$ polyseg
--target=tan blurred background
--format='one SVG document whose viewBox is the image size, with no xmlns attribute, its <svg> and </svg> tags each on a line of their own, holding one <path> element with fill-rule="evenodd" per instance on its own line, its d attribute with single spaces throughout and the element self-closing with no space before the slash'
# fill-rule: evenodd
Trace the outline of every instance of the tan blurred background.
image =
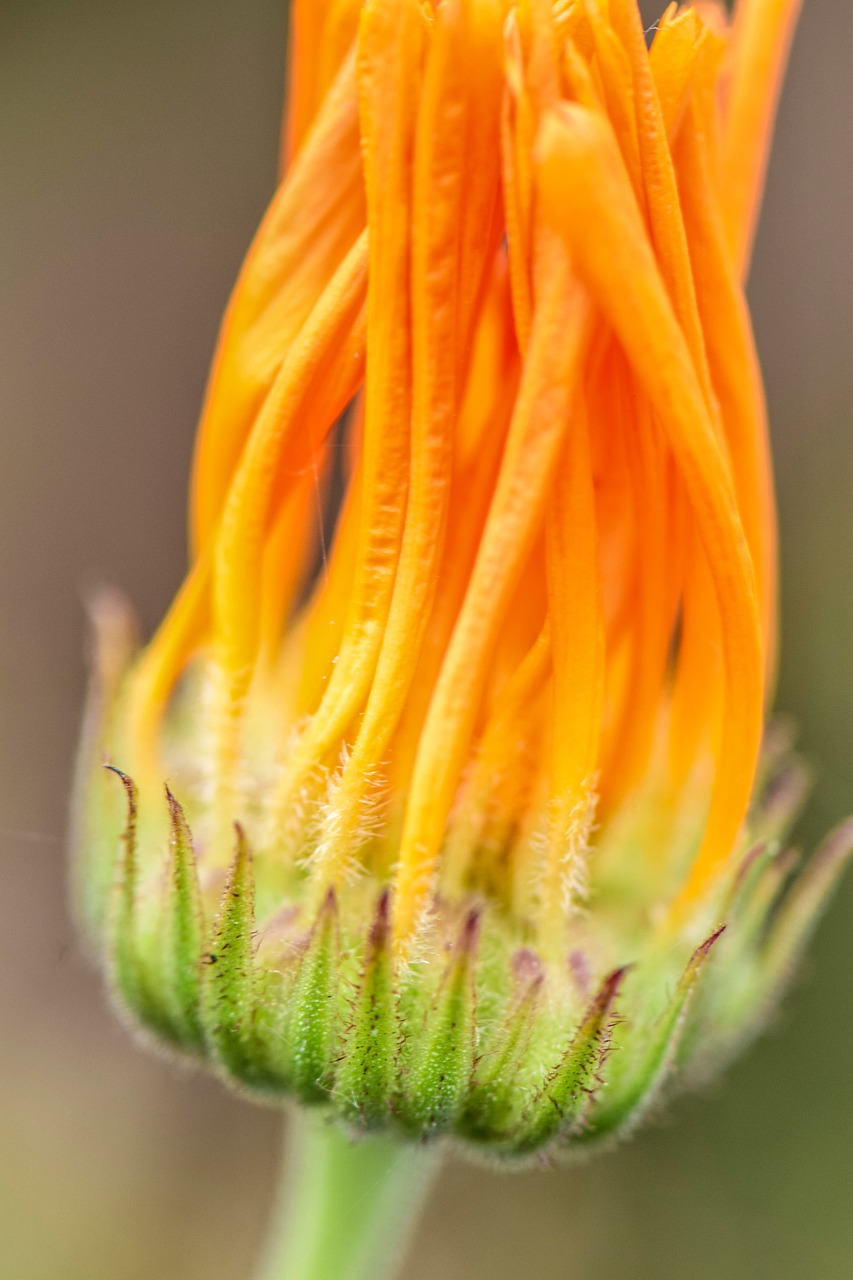
<svg viewBox="0 0 853 1280">
<path fill-rule="evenodd" d="M 63 832 L 84 676 L 82 595 L 97 580 L 122 584 L 151 628 L 178 584 L 183 565 L 185 488 L 193 426 L 219 313 L 243 251 L 274 182 L 285 0 L 0 0 L 0 1019 L 0 1278 L 19 1280 L 245 1280 L 260 1239 L 279 1148 L 279 1119 L 139 1051 L 113 1020 L 66 916 Z M 412 1280 L 535 1277 L 539 1280 L 843 1279 L 853 1275 L 853 883 L 846 884 L 822 930 L 809 968 L 775 1029 L 711 1096 L 682 1102 L 670 1120 L 615 1154 L 567 1172 L 508 1177 L 460 1166 L 449 1170 L 435 1194 L 407 1274 Z M 797 717 L 819 780 L 801 832 L 807 844 L 853 806 L 853 12 L 848 0 L 807 0 L 781 117 L 751 293 L 774 425 L 783 531 L 784 657 L 779 704 Z"/>
</svg>

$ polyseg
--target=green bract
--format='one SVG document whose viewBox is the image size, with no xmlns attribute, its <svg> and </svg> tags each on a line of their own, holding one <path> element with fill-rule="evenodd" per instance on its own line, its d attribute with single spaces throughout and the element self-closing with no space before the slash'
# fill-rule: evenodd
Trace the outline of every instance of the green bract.
<svg viewBox="0 0 853 1280">
<path fill-rule="evenodd" d="M 765 751 L 764 777 L 742 847 L 715 896 L 682 934 L 667 937 L 655 925 L 655 883 L 636 882 L 636 841 L 647 837 L 653 818 L 639 809 L 633 821 L 599 841 L 587 907 L 569 920 L 561 953 L 549 954 L 526 921 L 511 918 L 498 899 L 481 888 L 462 902 L 435 901 L 416 955 L 401 967 L 391 949 L 389 887 L 367 871 L 318 899 L 309 853 L 289 875 L 251 832 L 234 827 L 230 867 L 211 866 L 192 826 L 209 833 L 209 808 L 189 766 L 176 772 L 161 796 L 141 798 L 134 780 L 111 765 L 105 769 L 92 745 L 110 738 L 109 719 L 97 718 L 81 763 L 76 834 L 79 899 L 112 991 L 127 1017 L 162 1044 L 210 1066 L 230 1085 L 259 1097 L 326 1109 L 354 1132 L 386 1130 L 415 1141 L 451 1138 L 463 1148 L 517 1162 L 541 1152 L 556 1159 L 630 1132 L 650 1110 L 692 1078 L 712 1072 L 763 1026 L 851 849 L 853 824 L 844 824 L 800 873 L 782 840 L 803 792 L 802 772 L 778 731 Z"/>
</svg>

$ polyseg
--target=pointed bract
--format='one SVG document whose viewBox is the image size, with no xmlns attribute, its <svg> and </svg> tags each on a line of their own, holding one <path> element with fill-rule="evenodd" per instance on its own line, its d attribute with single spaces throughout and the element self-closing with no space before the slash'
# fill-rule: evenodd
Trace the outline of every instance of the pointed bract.
<svg viewBox="0 0 853 1280">
<path fill-rule="evenodd" d="M 258 1060 L 258 1043 L 254 1024 L 257 996 L 257 976 L 254 963 L 255 899 L 254 863 L 243 829 L 235 826 L 236 852 L 228 873 L 217 916 L 213 924 L 204 958 L 203 1011 L 205 1033 L 216 1058 L 226 1069 L 246 1084 L 254 1084 L 266 1074 L 266 1062 Z"/>
<path fill-rule="evenodd" d="M 335 894 L 331 889 L 326 896 L 311 930 L 292 993 L 284 1033 L 285 1051 L 288 1057 L 288 1072 L 293 1088 L 304 1103 L 315 1103 L 328 1101 L 334 1081 L 334 1072 L 339 1050 L 341 982 L 338 914 Z"/>
<path fill-rule="evenodd" d="M 535 953 L 525 950 L 517 953 L 512 959 L 513 987 L 504 1016 L 489 1038 L 483 1037 L 484 1042 L 476 1069 L 464 1118 L 465 1133 L 474 1141 L 499 1144 L 507 1142 L 520 1125 L 526 1096 L 518 1086 L 518 1073 L 523 1064 L 534 1028 L 545 977 L 544 968 Z"/>
<path fill-rule="evenodd" d="M 183 810 L 167 786 L 166 791 L 170 822 L 170 853 L 164 889 L 165 902 L 163 910 L 163 954 L 166 983 L 171 995 L 173 1020 L 186 1048 L 200 1050 L 205 1042 L 201 1014 L 202 959 L 204 930 L 200 887 L 192 836 Z"/>
<path fill-rule="evenodd" d="M 619 968 L 606 977 L 583 1018 L 561 1060 L 546 1078 L 544 1086 L 532 1104 L 523 1120 L 519 1137 L 513 1144 L 514 1154 L 526 1155 L 548 1146 L 555 1139 L 569 1140 L 580 1128 L 596 1093 L 603 1083 L 600 1075 L 609 1049 L 615 1014 L 615 1001 L 629 969 Z"/>
<path fill-rule="evenodd" d="M 478 913 L 472 911 L 465 919 L 436 995 L 427 1011 L 423 1027 L 413 1029 L 397 1111 L 404 1127 L 416 1137 L 429 1137 L 451 1131 L 463 1115 L 472 1080 L 475 1054 L 476 962 L 480 921 Z"/>
<path fill-rule="evenodd" d="M 609 1136 L 624 1137 L 639 1126 L 656 1103 L 676 1066 L 681 1038 L 695 993 L 711 951 L 725 930 L 722 926 L 695 950 L 663 1012 L 637 1044 L 627 1043 L 625 1053 L 615 1055 L 615 1067 L 610 1073 L 606 1088 L 596 1098 L 584 1137 L 594 1142 Z"/>
<path fill-rule="evenodd" d="M 344 1039 L 335 1084 L 335 1093 L 344 1116 L 359 1127 L 370 1129 L 383 1126 L 388 1122 L 391 1099 L 396 1096 L 400 1031 L 397 1015 L 390 928 L 390 893 L 386 890 L 380 894 L 365 946 L 361 970 L 352 1003 L 351 1023 Z"/>
</svg>

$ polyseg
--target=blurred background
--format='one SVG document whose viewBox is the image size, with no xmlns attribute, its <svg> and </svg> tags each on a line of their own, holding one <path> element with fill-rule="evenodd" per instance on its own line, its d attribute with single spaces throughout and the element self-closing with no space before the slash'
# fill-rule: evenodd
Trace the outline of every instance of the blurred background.
<svg viewBox="0 0 853 1280">
<path fill-rule="evenodd" d="M 217 323 L 236 269 L 273 185 L 282 82 L 285 0 L 0 0 L 0 907 L 0 1276 L 8 1280 L 245 1280 L 258 1249 L 279 1155 L 281 1119 L 139 1050 L 114 1020 L 66 914 L 64 834 L 70 774 L 85 676 L 83 596 L 94 582 L 120 583 L 150 630 L 170 599 L 183 571 L 185 490 L 194 423 Z M 822 927 L 809 965 L 770 1034 L 710 1095 L 683 1101 L 669 1119 L 615 1154 L 566 1172 L 508 1177 L 455 1165 L 436 1188 L 406 1275 L 413 1280 L 536 1277 L 540 1280 L 846 1279 L 853 1275 L 853 879 L 848 879 Z M 808 847 L 853 805 L 853 10 L 844 0 L 807 0 L 782 109 L 751 291 L 773 422 L 782 522 L 785 645 L 778 705 L 795 716 L 818 782 L 799 834 Z"/>
</svg>

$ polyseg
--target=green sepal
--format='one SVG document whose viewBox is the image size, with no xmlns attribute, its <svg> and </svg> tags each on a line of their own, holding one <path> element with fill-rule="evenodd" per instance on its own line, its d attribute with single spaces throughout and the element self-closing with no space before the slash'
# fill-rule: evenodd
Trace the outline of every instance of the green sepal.
<svg viewBox="0 0 853 1280">
<path fill-rule="evenodd" d="M 698 1020 L 678 1064 L 696 1080 L 715 1074 L 764 1028 L 798 965 L 810 937 L 853 851 L 853 823 L 847 821 L 833 831 L 804 869 L 792 876 L 797 859 L 786 849 L 766 861 L 760 872 L 745 880 L 732 920 L 732 935 L 725 962 L 702 990 Z"/>
<path fill-rule="evenodd" d="M 740 1043 L 747 1027 L 757 1032 L 764 1025 L 765 1013 L 760 995 L 761 977 L 761 952 L 768 929 L 768 921 L 785 881 L 798 861 L 795 852 L 776 843 L 761 842 L 752 848 L 742 860 L 723 905 L 729 927 L 723 961 L 713 966 L 699 991 L 695 1010 L 679 1049 L 679 1068 L 686 1068 L 696 1080 L 710 1078 L 731 1055 L 734 1046 Z"/>
<path fill-rule="evenodd" d="M 118 777 L 124 789 L 126 801 L 126 817 L 120 840 L 120 849 L 110 922 L 108 947 L 111 985 L 121 1006 L 135 1016 L 146 1029 L 177 1047 L 181 1047 L 181 1037 L 175 1026 L 164 994 L 158 938 L 158 904 L 149 902 L 145 911 L 140 886 L 137 831 L 138 821 L 138 790 L 132 778 L 109 764 L 106 768 Z"/>
<path fill-rule="evenodd" d="M 475 1017 L 476 1005 L 475 972 L 480 923 L 479 912 L 471 911 L 465 919 L 448 966 L 427 1012 L 423 1028 L 412 1037 L 412 1057 L 407 1066 L 397 1111 L 403 1128 L 413 1136 L 424 1138 L 452 1130 L 463 1114 L 472 1081 L 475 1057 Z"/>
<path fill-rule="evenodd" d="M 205 972 L 202 994 L 202 1013 L 207 1041 L 220 1063 L 247 1085 L 266 1084 L 268 1075 L 261 1041 L 254 1021 L 257 978 L 253 954 L 255 921 L 254 901 L 255 893 L 253 859 L 242 828 L 236 826 L 237 844 L 235 856 L 229 871 L 205 960 Z"/>
<path fill-rule="evenodd" d="M 588 1009 L 567 1050 L 528 1109 L 519 1131 L 510 1148 L 513 1154 L 526 1155 L 544 1147 L 556 1139 L 573 1136 L 583 1121 L 601 1081 L 600 1074 L 610 1046 L 611 1033 L 614 1022 L 614 1005 L 628 968 L 622 967 L 610 973 L 605 979 Z"/>
<path fill-rule="evenodd" d="M 333 1082 L 339 1047 L 339 1027 L 338 1004 L 341 987 L 337 901 L 334 892 L 331 888 L 327 893 L 313 926 L 288 1002 L 289 1012 L 284 1038 L 287 1061 L 283 1070 L 297 1094 L 304 1103 L 319 1103 L 328 1101 Z"/>
<path fill-rule="evenodd" d="M 109 947 L 111 963 L 111 979 L 120 998 L 135 1011 L 140 1011 L 142 983 L 136 945 L 137 925 L 137 892 L 138 870 L 137 843 L 138 791 L 131 778 L 110 764 L 107 768 L 118 777 L 124 789 L 126 801 L 125 825 L 120 836 L 120 849 L 114 905 L 112 910 Z"/>
<path fill-rule="evenodd" d="M 251 1043 L 254 1059 L 251 1075 L 243 1078 L 257 1092 L 267 1097 L 279 1098 L 289 1092 L 292 1086 L 288 1055 L 283 1053 L 284 1038 L 290 993 L 292 989 L 292 973 L 269 969 L 256 962 L 253 985 L 254 1006 L 253 1010 Z"/>
<path fill-rule="evenodd" d="M 387 1123 L 389 1112 L 389 1100 L 396 1091 L 398 1044 L 399 1033 L 394 989 L 389 906 L 390 894 L 386 889 L 379 897 L 374 918 L 369 931 L 359 980 L 353 1004 L 352 1021 L 346 1034 L 335 1086 L 336 1098 L 346 1118 L 360 1127 L 371 1130 Z"/>
<path fill-rule="evenodd" d="M 203 927 L 202 902 L 192 835 L 182 808 L 167 786 L 166 793 L 170 822 L 169 854 L 164 894 L 162 953 L 164 962 L 165 998 L 171 1010 L 173 1024 L 185 1047 L 196 1051 L 204 1048 L 204 1033 L 201 1014 Z"/>
<path fill-rule="evenodd" d="M 538 1009 L 544 978 L 544 969 L 537 955 L 529 949 L 522 949 L 514 955 L 512 963 L 514 983 L 505 1013 L 491 1037 L 492 1043 L 486 1046 L 476 1066 L 475 1077 L 462 1123 L 465 1136 L 476 1142 L 492 1143 L 505 1141 L 517 1127 L 526 1096 L 519 1088 L 519 1069 L 530 1041 Z"/>
<path fill-rule="evenodd" d="M 767 933 L 761 964 L 763 995 L 764 1001 L 771 1001 L 778 997 L 791 976 L 853 853 L 853 820 L 848 819 L 831 832 L 780 901 Z"/>
<path fill-rule="evenodd" d="M 693 952 L 661 1016 L 654 1021 L 647 1036 L 638 1041 L 637 1029 L 629 1029 L 630 1045 L 626 1044 L 624 1053 L 617 1056 L 605 1090 L 595 1099 L 587 1125 L 575 1140 L 590 1143 L 607 1136 L 627 1137 L 641 1124 L 660 1096 L 676 1065 L 681 1038 L 700 979 L 712 949 L 725 930 L 725 926 L 721 926 Z"/>
<path fill-rule="evenodd" d="M 724 914 L 732 928 L 731 942 L 742 954 L 758 945 L 766 934 L 770 915 L 785 882 L 800 860 L 795 850 L 774 843 L 758 844 L 744 859 L 735 878 Z"/>
</svg>

